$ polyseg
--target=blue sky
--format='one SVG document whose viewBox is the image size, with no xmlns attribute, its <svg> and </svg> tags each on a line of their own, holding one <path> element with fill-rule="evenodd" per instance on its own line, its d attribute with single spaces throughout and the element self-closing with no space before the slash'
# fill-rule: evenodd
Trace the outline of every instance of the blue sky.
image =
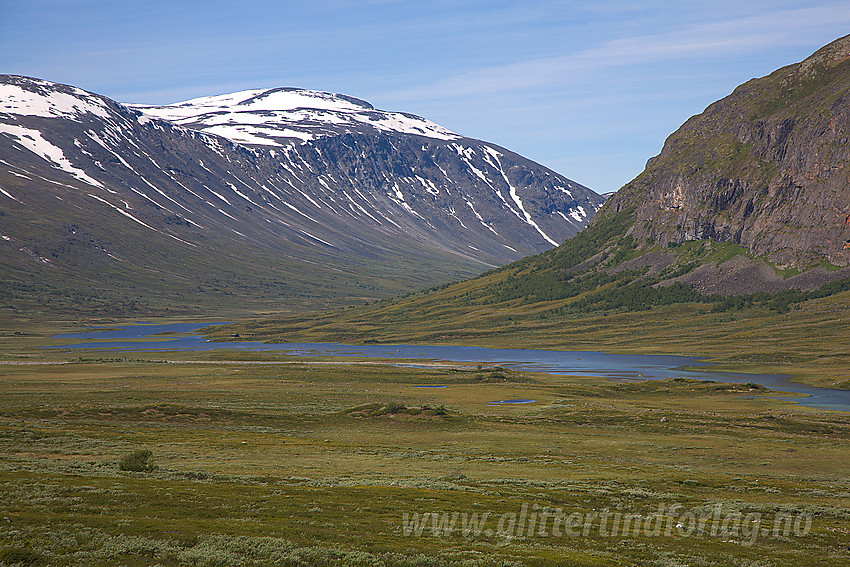
<svg viewBox="0 0 850 567">
<path fill-rule="evenodd" d="M 538 161 L 601 193 L 618 189 L 641 171 L 646 160 L 659 151 L 665 138 L 685 120 L 745 81 L 804 58 L 815 50 L 850 31 L 850 7 L 846 1 L 726 0 L 644 1 L 358 0 L 262 1 L 0 0 L 0 73 L 22 74 L 74 85 L 124 102 L 163 103 L 251 88 L 289 86 L 344 93 L 367 100 L 378 108 L 416 113 L 460 133 L 494 142 Z"/>
</svg>

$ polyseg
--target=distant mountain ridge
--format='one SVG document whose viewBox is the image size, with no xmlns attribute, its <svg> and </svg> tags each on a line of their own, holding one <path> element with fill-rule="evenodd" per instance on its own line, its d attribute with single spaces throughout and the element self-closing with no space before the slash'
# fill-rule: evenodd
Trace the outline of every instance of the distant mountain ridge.
<svg viewBox="0 0 850 567">
<path fill-rule="evenodd" d="M 0 272 L 4 276 L 0 301 L 12 307 L 30 305 L 52 310 L 50 298 L 63 298 L 55 306 L 120 312 L 125 304 L 140 312 L 200 307 L 206 298 L 215 298 L 211 305 L 263 305 L 270 309 L 281 300 L 292 307 L 326 301 L 336 305 L 387 295 L 468 276 L 558 243 L 582 229 L 604 199 L 586 188 L 506 149 L 458 135 L 414 115 L 378 111 L 352 97 L 292 89 L 250 91 L 157 107 L 130 107 L 74 87 L 31 78 L 0 75 Z"/>
</svg>

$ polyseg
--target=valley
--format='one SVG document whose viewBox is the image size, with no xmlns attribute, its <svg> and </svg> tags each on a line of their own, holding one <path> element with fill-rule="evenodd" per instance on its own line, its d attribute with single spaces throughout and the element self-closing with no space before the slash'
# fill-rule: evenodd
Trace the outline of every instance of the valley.
<svg viewBox="0 0 850 567">
<path fill-rule="evenodd" d="M 850 563 L 850 415 L 845 404 L 811 404 L 802 392 L 821 387 L 845 401 L 850 387 L 850 204 L 846 148 L 850 126 L 850 39 L 847 35 L 804 60 L 743 85 L 684 124 L 638 177 L 608 199 L 503 147 L 465 137 L 410 113 L 381 111 L 354 97 L 295 88 L 253 89 L 166 105 L 126 105 L 71 86 L 8 74 L 0 82 L 0 454 L 0 565 L 6 566 L 401 567 L 710 566 L 836 566 Z M 336 343 L 325 350 L 310 344 L 283 351 L 288 343 Z M 545 360 L 569 351 L 555 366 Z"/>
</svg>

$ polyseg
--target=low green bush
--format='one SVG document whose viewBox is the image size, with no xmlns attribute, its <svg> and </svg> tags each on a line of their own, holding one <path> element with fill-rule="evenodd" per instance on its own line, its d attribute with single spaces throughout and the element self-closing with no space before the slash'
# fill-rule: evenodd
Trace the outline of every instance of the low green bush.
<svg viewBox="0 0 850 567">
<path fill-rule="evenodd" d="M 147 472 L 155 470 L 157 466 L 152 463 L 152 452 L 149 450 L 137 450 L 121 458 L 119 465 L 119 469 L 123 471 L 140 472 Z"/>
</svg>

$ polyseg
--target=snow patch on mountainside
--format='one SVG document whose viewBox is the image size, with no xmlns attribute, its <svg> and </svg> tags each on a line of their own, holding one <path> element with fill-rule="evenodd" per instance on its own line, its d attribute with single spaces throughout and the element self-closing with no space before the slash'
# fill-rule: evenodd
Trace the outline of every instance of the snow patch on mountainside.
<svg viewBox="0 0 850 567">
<path fill-rule="evenodd" d="M 21 201 L 1 187 L 0 188 L 0 194 L 1 194 L 20 203 Z"/>
<path fill-rule="evenodd" d="M 497 161 L 495 165 L 489 160 L 487 161 L 497 169 L 508 186 L 510 196 L 521 212 L 526 223 L 533 227 L 545 240 L 554 246 L 558 246 L 557 242 L 547 235 L 533 219 L 529 212 L 525 208 L 522 201 L 517 192 L 516 188 L 509 180 L 506 174 L 499 158 L 500 154 L 491 148 L 485 145 L 484 150 Z"/>
<path fill-rule="evenodd" d="M 73 88 L 74 95 L 53 90 L 45 93 L 35 92 L 14 84 L 0 84 L 0 113 L 5 113 L 23 116 L 34 116 L 51 118 L 60 117 L 77 117 L 89 112 L 101 118 L 109 118 L 109 112 L 102 100 L 79 89 Z"/>
<path fill-rule="evenodd" d="M 69 173 L 81 181 L 99 188 L 103 188 L 102 184 L 91 177 L 84 171 L 73 166 L 60 148 L 52 144 L 43 137 L 40 131 L 27 128 L 21 126 L 6 124 L 0 124 L 0 133 L 8 135 L 16 139 L 18 144 L 53 164 L 57 167 Z"/>
</svg>

